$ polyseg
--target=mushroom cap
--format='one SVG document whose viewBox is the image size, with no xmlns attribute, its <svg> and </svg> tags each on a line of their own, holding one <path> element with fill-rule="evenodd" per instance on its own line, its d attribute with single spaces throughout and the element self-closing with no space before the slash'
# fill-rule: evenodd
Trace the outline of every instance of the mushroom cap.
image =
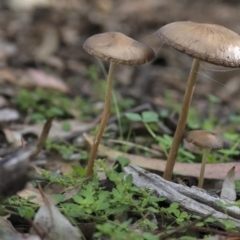
<svg viewBox="0 0 240 240">
<path fill-rule="evenodd" d="M 221 149 L 224 147 L 224 142 L 221 136 L 218 134 L 217 133 L 203 130 L 192 130 L 194 131 L 190 131 L 185 134 L 185 139 L 190 143 L 192 143 L 197 146 L 201 148 L 208 149 L 216 150 Z"/>
<path fill-rule="evenodd" d="M 166 43 L 177 50 L 186 54 L 192 57 L 203 61 L 217 65 L 228 67 L 236 68 L 240 67 L 240 36 L 236 33 L 222 26 L 211 24 L 196 23 L 192 22 L 182 21 L 184 22 L 174 22 L 166 25 L 161 28 L 157 31 L 157 35 Z"/>
<path fill-rule="evenodd" d="M 108 32 L 94 35 L 90 37 L 84 42 L 83 46 L 84 50 L 90 54 L 107 61 L 125 65 L 140 65 L 148 62 L 154 59 L 155 55 L 154 51 L 149 47 L 147 45 L 134 40 L 134 39 L 130 38 L 123 34 L 118 32 Z"/>
</svg>

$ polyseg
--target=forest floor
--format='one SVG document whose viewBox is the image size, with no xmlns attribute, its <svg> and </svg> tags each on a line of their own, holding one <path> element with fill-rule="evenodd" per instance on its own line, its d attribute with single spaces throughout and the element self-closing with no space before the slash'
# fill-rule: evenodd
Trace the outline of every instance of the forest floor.
<svg viewBox="0 0 240 240">
<path fill-rule="evenodd" d="M 165 163 L 177 122 L 192 60 L 191 58 L 165 45 L 162 46 L 155 32 L 164 25 L 176 21 L 188 21 L 220 24 L 240 34 L 239 16 L 240 4 L 236 1 L 200 1 L 147 0 L 118 1 L 106 0 L 96 1 L 72 0 L 66 5 L 51 1 L 53 5 L 29 10 L 16 10 L 16 3 L 9 6 L 3 5 L 0 11 L 0 159 L 0 194 L 2 198 L 0 205 L 0 239 L 64 239 L 100 239 L 204 239 L 239 239 L 240 216 L 231 212 L 227 207 L 238 208 L 239 202 L 231 202 L 227 205 L 217 201 L 217 207 L 210 206 L 208 200 L 204 206 L 211 207 L 220 212 L 213 213 L 209 209 L 203 212 L 188 208 L 179 200 L 161 194 L 141 188 L 134 176 L 124 178 L 123 167 L 131 163 L 161 176 L 165 167 Z M 202 62 L 187 123 L 187 130 L 200 129 L 218 132 L 228 144 L 228 148 L 209 153 L 204 189 L 219 195 L 223 181 L 231 168 L 235 166 L 236 194 L 240 188 L 240 139 L 239 134 L 240 112 L 240 70 L 220 67 Z M 84 185 L 85 168 L 104 105 L 107 63 L 98 60 L 84 51 L 82 45 L 87 38 L 94 34 L 108 31 L 118 31 L 147 44 L 155 50 L 156 58 L 150 63 L 135 67 L 119 65 L 116 69 L 111 115 L 99 149 L 93 182 Z M 183 140 L 177 159 L 174 178 L 174 182 L 183 182 L 190 188 L 197 184 L 201 159 L 201 152 Z M 47 120 L 51 121 L 54 117 L 47 141 L 41 134 Z M 15 168 L 6 173 L 6 166 L 11 161 Z M 37 223 L 41 225 L 43 221 L 47 222 L 44 231 Z M 35 157 L 37 140 L 40 153 Z M 30 228 L 38 236 L 34 237 L 29 234 Z M 130 168 L 126 171 L 142 171 Z M 62 232 L 53 224 L 61 226 Z M 39 138 L 44 140 L 41 145 Z"/>
</svg>

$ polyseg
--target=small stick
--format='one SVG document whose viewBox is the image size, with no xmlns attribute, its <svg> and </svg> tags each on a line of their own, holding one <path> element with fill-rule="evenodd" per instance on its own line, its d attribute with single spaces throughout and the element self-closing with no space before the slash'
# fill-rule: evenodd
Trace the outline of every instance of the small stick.
<svg viewBox="0 0 240 240">
<path fill-rule="evenodd" d="M 33 161 L 38 155 L 44 146 L 50 130 L 52 125 L 52 120 L 53 122 L 54 117 L 52 117 L 48 119 L 44 125 L 40 136 L 37 143 L 36 148 L 36 149 L 32 155 L 30 157 L 30 161 Z"/>
</svg>

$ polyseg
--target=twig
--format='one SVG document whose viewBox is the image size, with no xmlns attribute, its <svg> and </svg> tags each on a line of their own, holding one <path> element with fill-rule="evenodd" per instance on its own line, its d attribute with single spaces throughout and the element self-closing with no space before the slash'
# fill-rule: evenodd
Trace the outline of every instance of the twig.
<svg viewBox="0 0 240 240">
<path fill-rule="evenodd" d="M 180 207 L 193 214 L 196 214 L 200 216 L 205 216 L 210 214 L 215 218 L 219 220 L 229 220 L 233 222 L 238 230 L 240 230 L 240 222 L 239 218 L 240 214 L 240 209 L 235 206 L 222 209 L 216 204 L 211 206 L 206 205 L 206 201 L 203 201 L 205 199 L 211 200 L 212 203 L 220 198 L 215 198 L 205 193 L 195 189 L 183 186 L 179 184 L 173 183 L 166 180 L 157 175 L 135 166 L 130 165 L 124 168 L 125 174 L 132 174 L 133 178 L 133 182 L 137 187 L 144 188 L 149 188 L 155 190 L 158 195 L 166 198 L 167 203 L 178 202 Z M 221 223 L 216 221 L 217 222 L 212 223 L 217 226 L 223 227 Z M 225 204 L 229 204 L 230 202 L 223 199 L 220 200 Z M 196 199 L 201 199 L 199 198 L 203 199 L 199 203 Z M 226 215 L 226 211 L 230 216 Z"/>
<path fill-rule="evenodd" d="M 40 136 L 36 146 L 36 151 L 31 155 L 30 160 L 33 161 L 38 155 L 44 146 L 50 130 L 52 125 L 52 122 L 54 118 L 52 117 L 48 119 L 44 125 Z"/>
</svg>

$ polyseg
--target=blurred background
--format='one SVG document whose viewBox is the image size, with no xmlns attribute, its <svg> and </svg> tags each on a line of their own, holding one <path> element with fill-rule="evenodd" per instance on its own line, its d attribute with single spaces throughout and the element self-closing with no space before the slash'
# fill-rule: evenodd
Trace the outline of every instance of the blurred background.
<svg viewBox="0 0 240 240">
<path fill-rule="evenodd" d="M 192 60 L 191 58 L 164 45 L 160 48 L 160 41 L 154 33 L 162 26 L 173 21 L 190 21 L 220 24 L 240 34 L 239 14 L 240 10 L 240 1 L 230 1 L 184 0 L 180 1 L 168 0 L 103 0 L 99 1 L 89 0 L 2 0 L 0 12 L 0 77 L 1 85 L 0 92 L 5 96 L 11 96 L 12 89 L 9 85 L 22 88 L 34 88 L 33 79 L 42 74 L 50 74 L 61 79 L 63 83 L 67 85 L 67 93 L 74 97 L 79 96 L 86 100 L 98 95 L 98 89 L 104 81 L 104 74 L 98 61 L 93 57 L 87 54 L 82 48 L 83 42 L 90 36 L 101 32 L 114 31 L 119 31 L 135 39 L 149 44 L 156 52 L 156 59 L 149 64 L 137 67 L 121 66 L 117 68 L 115 87 L 119 98 L 124 97 L 134 98 L 140 101 L 148 101 L 160 105 L 166 105 L 168 101 L 177 102 L 182 100 L 185 87 Z M 227 116 L 231 113 L 239 111 L 240 103 L 240 79 L 239 70 L 234 70 L 212 66 L 203 63 L 200 71 L 193 101 L 193 106 L 204 116 L 211 101 L 215 101 L 214 112 L 222 117 Z M 96 80 L 93 88 L 93 77 Z M 108 63 L 103 64 L 108 68 Z M 37 74 L 34 70 L 38 70 Z"/>
</svg>

